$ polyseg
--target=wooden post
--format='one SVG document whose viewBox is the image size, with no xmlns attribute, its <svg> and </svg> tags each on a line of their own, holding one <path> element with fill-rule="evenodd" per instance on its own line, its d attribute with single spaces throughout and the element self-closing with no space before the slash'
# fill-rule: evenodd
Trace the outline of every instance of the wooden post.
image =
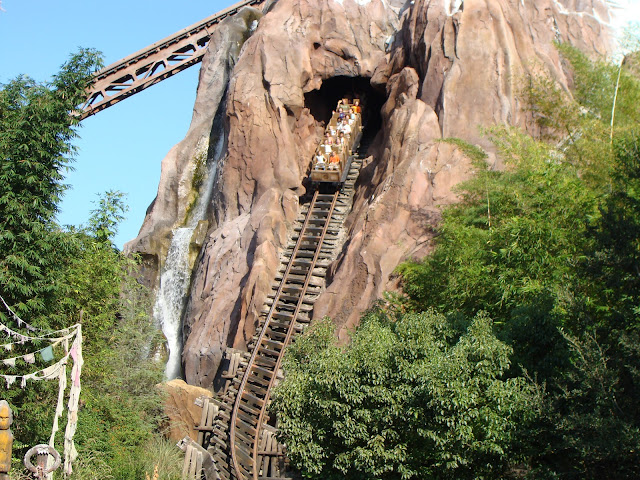
<svg viewBox="0 0 640 480">
<path fill-rule="evenodd" d="M 220 476 L 215 465 L 213 458 L 209 452 L 201 446 L 197 444 L 194 440 L 187 436 L 182 439 L 177 445 L 182 450 L 185 452 L 185 457 L 182 474 L 183 480 L 202 480 L 202 475 L 207 480 L 220 480 Z"/>
<path fill-rule="evenodd" d="M 11 466 L 13 435 L 10 427 L 13 421 L 13 415 L 8 403 L 6 400 L 0 400 L 0 480 L 9 480 L 9 473 Z"/>
</svg>

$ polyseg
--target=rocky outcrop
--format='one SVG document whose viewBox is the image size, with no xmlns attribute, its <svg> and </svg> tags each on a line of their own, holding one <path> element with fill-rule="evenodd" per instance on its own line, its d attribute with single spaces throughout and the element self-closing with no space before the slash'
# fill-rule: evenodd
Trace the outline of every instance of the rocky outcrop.
<svg viewBox="0 0 640 480">
<path fill-rule="evenodd" d="M 176 442 L 187 436 L 194 440 L 198 439 L 198 433 L 195 429 L 200 423 L 203 408 L 194 402 L 201 397 L 212 397 L 211 391 L 200 387 L 189 385 L 182 380 L 176 379 L 157 386 L 164 394 L 164 412 L 167 418 L 167 432 L 164 433 L 168 439 Z"/>
<path fill-rule="evenodd" d="M 388 99 L 382 109 L 383 123 L 380 146 L 374 153 L 373 174 L 362 179 L 351 220 L 348 245 L 333 266 L 333 275 L 326 291 L 317 301 L 314 317 L 331 316 L 340 326 L 339 333 L 342 338 L 357 324 L 360 314 L 387 290 L 394 289 L 393 270 L 401 260 L 423 257 L 430 250 L 433 227 L 438 223 L 440 207 L 457 200 L 451 188 L 472 174 L 471 163 L 461 150 L 438 140 L 454 137 L 484 148 L 490 155 L 490 167 L 500 168 L 499 160 L 493 154 L 493 146 L 480 130 L 491 125 L 517 125 L 533 133 L 536 128 L 524 109 L 518 91 L 525 74 L 542 73 L 550 76 L 567 90 L 569 81 L 553 41 L 568 41 L 594 56 L 607 54 L 607 29 L 600 19 L 608 20 L 603 2 L 579 2 L 499 0 L 466 0 L 462 2 L 418 2 L 407 12 L 387 62 L 378 67 L 371 81 L 386 87 Z"/>
<path fill-rule="evenodd" d="M 362 312 L 371 306 L 372 301 L 381 297 L 384 290 L 394 290 L 392 275 L 397 265 L 408 258 L 421 258 L 429 252 L 434 231 L 440 217 L 440 207 L 456 200 L 452 187 L 472 175 L 472 165 L 463 152 L 454 145 L 440 141 L 441 135 L 437 116 L 432 107 L 416 97 L 418 92 L 418 75 L 412 68 L 407 67 L 391 78 L 388 85 L 389 97 L 382 111 L 384 128 L 382 132 L 383 145 L 375 156 L 376 160 L 366 166 L 359 180 L 360 186 L 354 208 L 349 218 L 348 243 L 341 256 L 332 266 L 327 289 L 316 302 L 314 318 L 329 316 L 342 326 L 338 332 L 344 341 L 348 331 L 356 325 Z"/>
<path fill-rule="evenodd" d="M 217 115 L 221 115 L 231 73 L 244 42 L 249 36 L 251 31 L 256 25 L 261 13 L 253 8 L 243 8 L 240 13 L 221 22 L 212 34 L 209 48 L 203 59 L 199 77 L 198 90 L 191 123 L 186 136 L 181 142 L 172 148 L 162 162 L 160 179 L 157 196 L 149 207 L 138 237 L 125 245 L 124 249 L 126 253 L 134 252 L 142 254 L 151 270 L 147 273 L 152 286 L 169 248 L 172 230 L 186 223 L 190 208 L 198 194 L 198 174 L 203 164 L 213 161 L 217 139 L 213 122 Z"/>
<path fill-rule="evenodd" d="M 628 72 L 638 78 L 640 78 L 640 52 L 633 52 L 624 56 L 622 66 L 627 69 Z"/>
<path fill-rule="evenodd" d="M 366 93 L 386 98 L 380 114 L 381 127 L 358 183 L 354 207 L 346 223 L 346 243 L 330 270 L 326 292 L 319 299 L 313 316 L 329 315 L 342 326 L 342 335 L 357 322 L 360 313 L 393 284 L 392 272 L 401 260 L 426 255 L 442 205 L 457 201 L 451 187 L 473 174 L 470 161 L 461 149 L 445 139 L 453 136 L 491 151 L 491 146 L 478 127 L 509 123 L 533 130 L 518 94 L 518 84 L 526 72 L 544 72 L 566 88 L 569 82 L 553 41 L 568 41 L 594 55 L 607 52 L 606 3 L 600 0 L 542 0 L 534 2 L 515 0 L 419 0 L 403 5 L 381 0 L 279 0 L 271 5 L 251 37 L 245 41 L 235 63 L 227 61 L 225 50 L 216 42 L 203 64 L 194 120 L 186 140 L 165 158 L 160 190 L 138 238 L 128 248 L 163 258 L 163 242 L 171 228 L 180 222 L 189 199 L 179 188 L 190 183 L 189 159 L 198 144 L 208 138 L 216 112 L 224 123 L 225 143 L 215 165 L 216 183 L 209 210 L 209 228 L 197 261 L 184 320 L 185 344 L 183 360 L 187 382 L 207 386 L 211 385 L 225 346 L 244 348 L 254 329 L 296 215 L 311 155 L 320 138 L 324 126 L 317 105 L 311 105 L 314 91 L 333 103 L 341 94 L 353 91 L 356 78 L 372 87 Z M 234 66 L 230 76 L 207 80 Z M 218 41 L 228 39 L 219 28 Z"/>
<path fill-rule="evenodd" d="M 254 332 L 258 318 L 279 264 L 279 254 L 288 237 L 288 228 L 297 216 L 299 195 L 305 192 L 301 182 L 306 175 L 309 159 L 324 129 L 305 104 L 305 93 L 320 87 L 325 80 L 337 75 L 370 77 L 384 56 L 384 43 L 397 27 L 397 16 L 380 0 L 359 4 L 347 2 L 279 1 L 262 20 L 256 32 L 246 43 L 230 81 L 227 106 L 228 146 L 212 205 L 216 225 L 203 248 L 192 286 L 185 323 L 187 337 L 183 359 L 187 381 L 210 386 L 225 347 L 243 348 Z"/>
</svg>

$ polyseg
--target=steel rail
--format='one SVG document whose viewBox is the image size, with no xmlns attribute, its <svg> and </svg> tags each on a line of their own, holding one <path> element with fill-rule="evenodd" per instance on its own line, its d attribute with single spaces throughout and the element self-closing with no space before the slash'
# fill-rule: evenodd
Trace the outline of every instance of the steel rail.
<svg viewBox="0 0 640 480">
<path fill-rule="evenodd" d="M 260 435 L 266 412 L 270 392 L 274 385 L 276 378 L 276 374 L 280 367 L 283 358 L 284 350 L 289 343 L 295 329 L 296 319 L 300 309 L 316 264 L 332 217 L 340 191 L 336 191 L 329 209 L 327 215 L 321 234 L 318 238 L 317 246 L 302 288 L 300 291 L 300 295 L 283 343 L 283 348 L 279 355 L 274 368 L 274 373 L 268 385 L 264 403 L 261 409 L 255 436 L 253 450 L 253 474 L 254 480 L 258 480 L 258 446 L 260 439 Z M 301 229 L 299 240 L 304 239 L 305 229 Z M 313 199 L 317 198 L 318 193 L 317 189 Z M 283 276 L 282 285 L 285 281 L 284 276 Z M 292 254 L 291 265 L 294 259 Z"/>
<path fill-rule="evenodd" d="M 237 451 L 240 447 L 236 443 L 238 415 L 248 383 L 266 335 L 271 329 L 270 323 L 277 308 L 289 275 L 305 237 L 305 233 L 315 210 L 319 192 L 315 191 L 299 235 L 288 262 L 268 313 L 264 321 L 261 331 L 256 340 L 254 348 L 240 383 L 229 423 L 229 448 L 231 455 L 231 463 L 237 479 L 248 480 L 241 468 Z M 321 249 L 338 196 L 336 192 L 330 205 L 322 233 L 317 238 L 318 243 L 303 284 L 295 310 L 291 315 L 291 320 L 281 349 L 269 379 L 269 382 L 260 405 L 260 410 L 251 452 L 243 452 L 247 457 L 251 455 L 253 465 L 246 469 L 251 468 L 251 478 L 258 479 L 258 446 L 268 403 L 270 392 L 275 382 L 285 348 L 290 341 L 295 329 L 296 319 L 300 309 Z"/>
<path fill-rule="evenodd" d="M 242 380 L 237 393 L 230 421 L 229 437 L 232 466 L 235 471 L 238 478 L 242 479 L 244 476 L 240 470 L 238 459 L 237 459 L 235 438 L 236 434 L 236 424 L 242 398 L 251 370 L 259 351 L 259 346 L 269 328 L 269 323 L 277 307 L 277 303 L 282 293 L 286 279 L 292 267 L 297 252 L 302 242 L 303 235 L 299 235 L 298 239 L 295 245 L 272 304 L 263 325 L 250 358 L 245 369 Z M 301 230 L 301 234 L 306 229 L 312 214 L 313 208 L 311 207 L 315 204 L 318 194 L 316 190 Z M 273 375 L 278 373 L 274 370 Z"/>
<path fill-rule="evenodd" d="M 102 69 L 94 75 L 94 82 L 87 93 L 87 101 L 79 108 L 81 120 L 131 96 L 202 61 L 207 46 L 211 36 L 210 28 L 225 18 L 236 14 L 243 7 L 261 3 L 265 0 L 243 0 L 235 4 L 140 50 Z"/>
<path fill-rule="evenodd" d="M 295 245 L 270 309 L 264 322 L 251 356 L 249 360 L 237 393 L 230 421 L 229 437 L 232 466 L 236 473 L 236 477 L 243 480 L 244 476 L 240 470 L 239 462 L 237 458 L 235 436 L 236 438 L 236 424 L 242 398 L 251 370 L 259 351 L 259 346 L 269 328 L 269 323 L 277 307 L 277 303 L 281 295 L 287 278 L 292 267 L 297 252 L 302 242 L 303 236 L 300 234 Z M 301 233 L 306 229 L 312 214 L 314 205 L 318 196 L 318 191 L 316 190 L 301 229 Z M 278 373 L 274 370 L 273 375 Z"/>
</svg>

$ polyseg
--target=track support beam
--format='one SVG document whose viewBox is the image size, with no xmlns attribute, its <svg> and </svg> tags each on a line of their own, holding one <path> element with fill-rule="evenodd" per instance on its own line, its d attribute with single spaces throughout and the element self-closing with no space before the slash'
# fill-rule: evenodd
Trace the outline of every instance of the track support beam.
<svg viewBox="0 0 640 480">
<path fill-rule="evenodd" d="M 243 0 L 211 16 L 110 65 L 96 73 L 93 84 L 88 92 L 87 100 L 79 109 L 81 110 L 80 119 L 86 118 L 194 65 L 201 62 L 211 35 L 211 28 L 226 18 L 235 15 L 241 8 L 262 3 L 264 0 Z"/>
</svg>

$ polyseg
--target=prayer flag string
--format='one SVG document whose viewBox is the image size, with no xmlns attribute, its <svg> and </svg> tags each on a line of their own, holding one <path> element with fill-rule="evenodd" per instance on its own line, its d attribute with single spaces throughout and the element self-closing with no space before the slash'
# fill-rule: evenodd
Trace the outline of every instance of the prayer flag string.
<svg viewBox="0 0 640 480">
<path fill-rule="evenodd" d="M 32 364 L 35 362 L 36 355 L 40 355 L 40 358 L 44 361 L 49 361 L 53 360 L 53 348 L 59 345 L 64 340 L 60 339 L 47 347 L 23 355 L 7 358 L 0 360 L 1 363 L 7 366 L 12 367 L 16 367 L 16 361 L 20 359 L 27 363 Z"/>
<path fill-rule="evenodd" d="M 80 379 L 82 367 L 84 363 L 82 352 L 82 339 L 81 326 L 78 326 L 78 333 L 69 353 L 73 361 L 73 365 L 71 373 L 71 384 L 68 403 L 67 425 L 65 430 L 64 445 L 64 474 L 69 476 L 72 472 L 72 464 L 78 455 L 73 439 L 77 428 L 79 399 L 81 388 L 81 384 Z"/>
<path fill-rule="evenodd" d="M 58 379 L 59 385 L 58 398 L 49 445 L 54 446 L 56 433 L 59 429 L 59 419 L 63 413 L 65 393 L 70 382 L 69 398 L 67 405 L 67 423 L 64 438 L 64 471 L 66 476 L 72 473 L 72 464 L 78 456 L 73 439 L 77 428 L 79 399 L 81 387 L 80 377 L 83 364 L 82 347 L 82 334 L 81 325 L 77 323 L 74 327 L 73 334 L 54 339 L 50 338 L 45 340 L 55 340 L 51 345 L 36 352 L 13 358 L 4 360 L 4 364 L 15 362 L 16 358 L 21 358 L 28 363 L 32 363 L 37 352 L 44 359 L 49 358 L 53 359 L 53 347 L 63 342 L 66 354 L 57 362 L 43 369 L 24 375 L 0 375 L 6 381 L 6 388 L 9 388 L 18 381 L 21 388 L 25 388 L 28 381 L 37 381 Z M 67 365 L 70 357 L 73 363 L 69 382 L 67 381 Z M 0 331 L 6 331 L 7 327 L 0 323 Z M 70 349 L 69 342 L 73 337 L 73 342 Z"/>
<path fill-rule="evenodd" d="M 21 380 L 21 388 L 25 388 L 28 380 L 35 381 L 47 380 L 58 377 L 60 368 L 68 363 L 69 354 L 68 354 L 53 365 L 31 373 L 23 375 L 12 375 L 2 374 L 0 377 L 4 378 L 6 383 L 6 388 L 10 388 L 17 380 Z"/>
<path fill-rule="evenodd" d="M 20 318 L 8 305 L 2 296 L 0 296 L 0 300 L 6 309 L 12 316 L 16 321 L 19 327 L 23 328 L 22 327 L 31 332 L 46 332 L 41 336 L 47 337 L 58 334 L 67 334 L 73 330 L 74 334 L 78 324 L 59 330 L 52 331 L 45 329 L 35 327 Z M 40 337 L 29 337 L 32 338 L 42 338 Z"/>
<path fill-rule="evenodd" d="M 64 332 L 68 334 L 66 335 L 58 337 L 45 336 L 41 337 L 36 337 L 22 334 L 11 329 L 7 326 L 0 322 L 0 332 L 4 332 L 9 336 L 18 340 L 14 344 L 22 344 L 26 343 L 30 341 L 44 341 L 55 342 L 66 338 L 70 338 L 74 336 L 79 325 L 78 323 L 71 328 L 74 328 L 73 333 L 67 333 L 71 330 L 69 329 L 60 330 L 55 332 L 51 332 L 51 334 L 55 334 Z"/>
</svg>

